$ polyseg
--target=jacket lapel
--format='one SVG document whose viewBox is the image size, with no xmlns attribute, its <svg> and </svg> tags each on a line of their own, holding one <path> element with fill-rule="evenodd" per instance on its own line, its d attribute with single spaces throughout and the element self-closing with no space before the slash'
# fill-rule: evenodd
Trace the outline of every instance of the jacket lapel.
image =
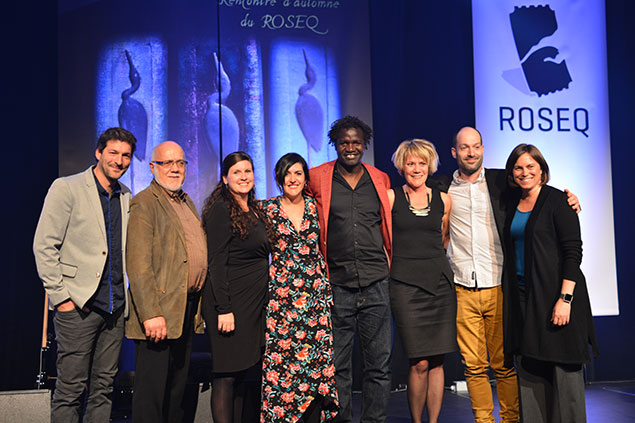
<svg viewBox="0 0 635 423">
<path fill-rule="evenodd" d="M 86 192 L 91 209 L 98 224 L 104 243 L 107 243 L 107 236 L 105 230 L 105 221 L 97 187 L 93 173 L 93 168 L 92 166 L 84 172 L 84 177 L 86 185 Z"/>
<path fill-rule="evenodd" d="M 328 225 L 332 192 L 333 175 L 335 163 L 334 161 L 328 163 L 328 165 L 324 167 L 324 170 L 320 180 L 322 200 L 322 210 L 324 217 L 324 234 L 326 234 L 328 229 Z"/>
<path fill-rule="evenodd" d="M 503 172 L 499 173 L 485 168 L 485 177 L 491 204 L 499 237 L 502 243 L 506 213 L 505 212 L 505 205 L 503 197 L 503 193 L 507 191 L 507 187 L 506 178 Z"/>
<path fill-rule="evenodd" d="M 387 193 L 388 186 L 386 186 L 380 182 L 385 176 L 376 169 L 377 168 L 367 166 L 363 164 L 364 167 L 368 172 L 376 192 L 380 201 L 380 212 L 382 220 L 382 232 L 385 232 L 384 240 L 384 245 L 387 251 L 389 258 L 392 258 L 392 211 L 390 208 L 390 204 Z M 386 235 L 389 239 L 385 239 Z"/>
<path fill-rule="evenodd" d="M 540 191 L 540 192 L 533 209 L 527 222 L 525 230 L 525 236 L 526 242 L 531 242 L 533 232 L 536 222 L 541 210 L 545 204 L 546 200 L 548 196 L 548 190 L 543 186 Z"/>
<path fill-rule="evenodd" d="M 161 208 L 164 210 L 165 214 L 170 221 L 170 225 L 176 230 L 177 234 L 183 245 L 183 248 L 186 248 L 185 235 L 180 221 L 173 207 L 170 203 L 167 197 L 166 193 L 162 192 L 163 188 L 153 179 L 151 183 L 152 191 L 156 198 Z"/>
</svg>

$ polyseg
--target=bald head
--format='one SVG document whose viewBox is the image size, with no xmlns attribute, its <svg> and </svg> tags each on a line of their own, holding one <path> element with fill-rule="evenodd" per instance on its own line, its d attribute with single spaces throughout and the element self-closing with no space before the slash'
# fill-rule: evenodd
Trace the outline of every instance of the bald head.
<svg viewBox="0 0 635 423">
<path fill-rule="evenodd" d="M 460 176 L 464 179 L 473 182 L 478 176 L 482 167 L 483 159 L 483 147 L 481 135 L 475 128 L 469 127 L 465 127 L 458 131 L 454 139 L 454 146 L 451 151 L 453 156 L 457 161 Z"/>
<path fill-rule="evenodd" d="M 456 134 L 454 138 L 454 147 L 456 148 L 459 142 L 459 141 L 468 142 L 477 141 L 482 143 L 482 138 L 480 132 L 474 128 L 467 126 L 469 127 L 464 127 L 459 130 Z"/>
<path fill-rule="evenodd" d="M 150 164 L 150 168 L 157 183 L 167 190 L 173 192 L 179 191 L 183 185 L 186 172 L 186 163 L 183 149 L 176 142 L 170 141 L 165 141 L 154 148 L 152 152 L 152 158 Z"/>
<path fill-rule="evenodd" d="M 171 141 L 166 141 L 157 145 L 152 151 L 151 161 L 162 161 L 168 159 L 162 158 L 166 155 L 180 154 L 180 159 L 184 159 L 184 151 L 177 142 Z"/>
</svg>

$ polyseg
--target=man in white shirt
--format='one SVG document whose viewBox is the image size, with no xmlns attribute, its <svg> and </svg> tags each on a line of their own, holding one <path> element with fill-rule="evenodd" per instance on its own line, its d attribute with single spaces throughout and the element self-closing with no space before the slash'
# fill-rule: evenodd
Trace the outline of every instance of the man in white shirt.
<svg viewBox="0 0 635 423">
<path fill-rule="evenodd" d="M 507 187 L 504 170 L 483 169 L 483 146 L 480 133 L 475 128 L 465 127 L 456 134 L 451 154 L 456 158 L 459 169 L 455 171 L 449 187 L 453 205 L 450 217 L 450 242 L 447 253 L 454 273 L 457 295 L 457 339 L 465 366 L 465 375 L 472 404 L 475 422 L 495 422 L 493 414 L 493 398 L 488 373 L 489 365 L 493 370 L 497 381 L 496 385 L 502 422 L 519 421 L 518 387 L 516 373 L 512 363 L 505 363 L 503 348 L 503 298 L 501 284 L 503 268 L 503 253 L 501 241 L 505 217 L 504 204 L 502 196 Z"/>
</svg>

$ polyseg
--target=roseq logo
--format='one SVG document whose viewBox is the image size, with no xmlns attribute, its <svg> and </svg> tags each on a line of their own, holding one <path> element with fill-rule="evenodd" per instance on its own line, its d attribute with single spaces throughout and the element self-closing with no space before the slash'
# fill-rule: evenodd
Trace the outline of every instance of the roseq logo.
<svg viewBox="0 0 635 423">
<path fill-rule="evenodd" d="M 542 6 L 516 7 L 510 15 L 511 26 L 519 58 L 529 89 L 540 96 L 556 92 L 567 88 L 572 80 L 564 60 L 559 63 L 554 62 L 559 53 L 558 48 L 551 46 L 547 46 L 535 49 L 542 39 L 554 34 L 558 28 L 555 13 L 549 5 Z"/>
<path fill-rule="evenodd" d="M 543 6 L 516 6 L 510 16 L 511 26 L 517 51 L 527 85 L 539 97 L 548 95 L 568 88 L 572 80 L 564 59 L 558 63 L 554 60 L 559 53 L 558 48 L 551 46 L 539 47 L 541 40 L 554 34 L 558 28 L 555 13 L 548 4 Z M 537 109 L 527 106 L 516 109 L 508 106 L 499 106 L 499 131 L 529 131 L 539 130 L 543 132 L 567 132 L 576 131 L 588 139 L 590 126 L 589 111 L 583 107 L 572 108 L 568 107 L 541 107 Z"/>
</svg>

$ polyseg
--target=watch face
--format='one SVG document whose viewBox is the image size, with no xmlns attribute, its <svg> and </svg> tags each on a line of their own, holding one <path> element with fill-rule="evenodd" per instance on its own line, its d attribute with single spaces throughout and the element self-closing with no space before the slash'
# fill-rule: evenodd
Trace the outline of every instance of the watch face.
<svg viewBox="0 0 635 423">
<path fill-rule="evenodd" d="M 561 298 L 566 302 L 568 303 L 572 301 L 573 297 L 573 295 L 571 294 L 560 294 L 560 298 Z"/>
</svg>

